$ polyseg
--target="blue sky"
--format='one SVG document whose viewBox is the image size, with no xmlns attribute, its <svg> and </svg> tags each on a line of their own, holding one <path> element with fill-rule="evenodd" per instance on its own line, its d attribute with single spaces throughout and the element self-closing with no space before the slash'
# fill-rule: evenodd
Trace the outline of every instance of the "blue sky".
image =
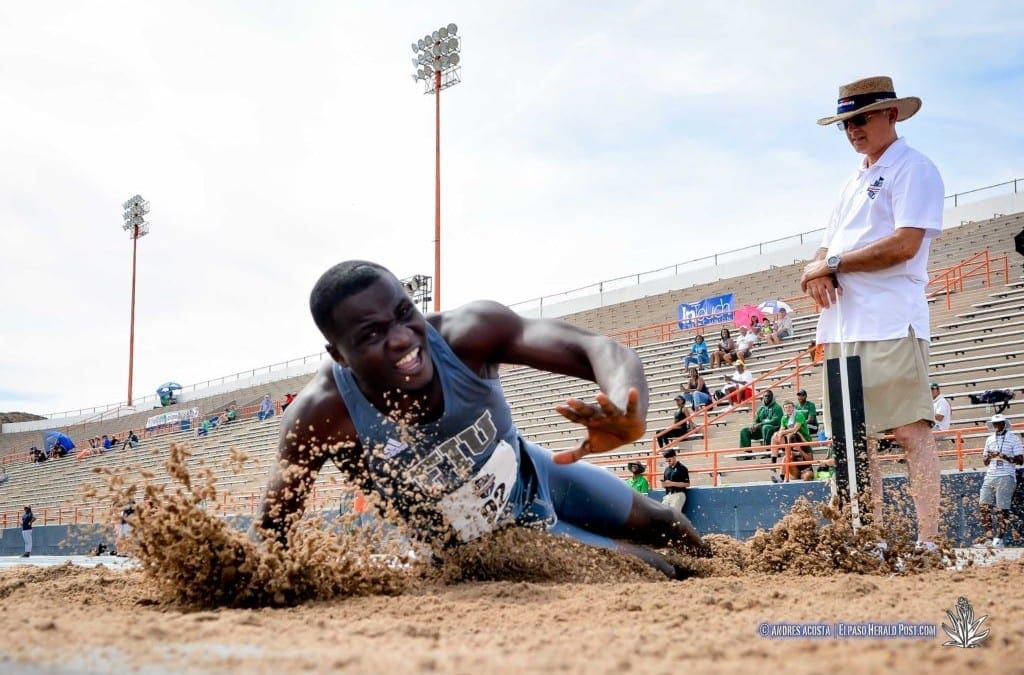
<svg viewBox="0 0 1024 675">
<path fill-rule="evenodd" d="M 307 293 L 322 270 L 341 260 L 358 257 L 381 261 L 401 276 L 433 273 L 433 103 L 411 79 L 410 41 L 453 20 L 463 36 L 463 82 L 442 94 L 444 306 L 449 308 L 481 296 L 511 303 L 820 227 L 856 158 L 839 131 L 814 124 L 834 109 L 838 85 L 861 77 L 888 73 L 900 94 L 921 96 L 924 109 L 899 128 L 910 143 L 936 160 L 949 194 L 1024 176 L 1024 133 L 1020 124 L 1024 85 L 1024 9 L 1006 2 L 712 3 L 671 2 L 351 3 L 297 1 L 292 3 L 26 3 L 0 6 L 0 89 L 6 93 L 0 112 L 0 215 L 4 236 L 0 252 L 0 409 L 47 413 L 115 402 L 126 397 L 131 242 L 120 228 L 120 203 L 137 191 L 152 202 L 152 234 L 140 241 L 134 391 L 143 395 L 169 379 L 189 384 L 317 352 L 323 343 L 307 313 Z"/>
</svg>

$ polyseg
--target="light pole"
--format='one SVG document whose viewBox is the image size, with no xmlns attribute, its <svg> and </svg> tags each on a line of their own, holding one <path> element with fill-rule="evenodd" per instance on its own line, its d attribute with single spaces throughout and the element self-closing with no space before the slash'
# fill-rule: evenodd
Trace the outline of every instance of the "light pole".
<svg viewBox="0 0 1024 675">
<path fill-rule="evenodd" d="M 457 25 L 450 23 L 417 40 L 412 46 L 412 51 L 417 55 L 412 60 L 413 67 L 417 69 L 412 76 L 415 81 L 425 81 L 424 94 L 434 93 L 435 97 L 435 227 L 434 250 L 434 311 L 439 311 L 441 302 L 441 262 L 440 189 L 440 91 L 460 82 L 461 38 L 457 36 Z"/>
<path fill-rule="evenodd" d="M 136 194 L 122 204 L 124 224 L 123 229 L 128 232 L 133 242 L 130 326 L 127 404 L 132 407 L 133 399 L 133 367 L 136 277 L 137 240 L 149 233 L 149 223 L 145 221 L 144 217 L 150 210 L 150 203 L 142 198 L 141 195 Z"/>
</svg>

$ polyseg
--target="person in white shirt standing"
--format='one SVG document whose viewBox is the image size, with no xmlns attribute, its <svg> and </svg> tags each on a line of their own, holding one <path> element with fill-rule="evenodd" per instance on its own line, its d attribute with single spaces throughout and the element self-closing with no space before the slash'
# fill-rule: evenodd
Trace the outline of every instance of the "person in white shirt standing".
<svg viewBox="0 0 1024 675">
<path fill-rule="evenodd" d="M 1024 448 L 1018 435 L 1009 430 L 1006 418 L 1000 414 L 996 414 L 986 424 L 993 433 L 986 439 L 982 459 L 987 469 L 982 485 L 979 498 L 982 522 L 986 535 L 992 534 L 991 546 L 998 548 L 1002 546 L 1012 500 L 1016 485 L 1016 471 L 1018 466 L 1024 465 Z M 993 505 L 998 510 L 993 522 Z"/>
<path fill-rule="evenodd" d="M 935 164 L 896 134 L 896 123 L 908 119 L 922 107 L 918 97 L 897 98 L 891 77 L 870 77 L 840 87 L 836 115 L 817 120 L 819 125 L 837 124 L 855 151 L 865 157 L 844 187 L 815 258 L 805 268 L 800 285 L 822 309 L 815 341 L 825 346 L 827 358 L 860 355 L 866 426 L 870 441 L 868 452 L 874 519 L 882 522 L 882 483 L 875 439 L 891 431 L 906 453 L 911 491 L 918 519 L 918 541 L 934 551 L 939 519 L 939 465 L 936 444 L 931 432 L 934 416 L 928 393 L 929 312 L 925 292 L 930 241 L 942 232 L 943 184 Z"/>
<path fill-rule="evenodd" d="M 952 415 L 951 406 L 948 400 L 941 394 L 940 385 L 936 382 L 931 382 L 930 387 L 932 399 L 934 418 L 934 429 L 938 431 L 949 431 L 952 420 Z M 937 443 L 948 443 L 948 436 L 944 434 L 935 434 Z"/>
</svg>

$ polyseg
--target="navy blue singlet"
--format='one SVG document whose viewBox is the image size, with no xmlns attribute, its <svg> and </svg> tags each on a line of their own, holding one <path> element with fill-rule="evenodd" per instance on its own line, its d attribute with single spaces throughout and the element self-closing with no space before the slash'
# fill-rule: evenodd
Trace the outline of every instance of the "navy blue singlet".
<svg viewBox="0 0 1024 675">
<path fill-rule="evenodd" d="M 429 353 L 442 386 L 444 411 L 438 421 L 403 426 L 377 409 L 359 389 L 350 370 L 335 363 L 332 371 L 362 446 L 361 460 L 375 491 L 404 517 L 418 534 L 430 539 L 469 541 L 505 525 L 538 523 L 555 533 L 567 534 L 590 544 L 613 548 L 615 543 L 600 533 L 611 532 L 625 524 L 632 504 L 632 489 L 609 472 L 586 462 L 565 466 L 553 464 L 550 451 L 523 440 L 514 424 L 499 380 L 477 376 L 451 349 L 437 330 L 427 323 Z"/>
</svg>

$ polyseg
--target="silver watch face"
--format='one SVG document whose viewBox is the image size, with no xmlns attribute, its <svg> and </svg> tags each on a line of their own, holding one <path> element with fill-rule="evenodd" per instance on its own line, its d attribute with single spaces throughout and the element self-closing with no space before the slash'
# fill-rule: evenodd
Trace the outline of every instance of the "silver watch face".
<svg viewBox="0 0 1024 675">
<path fill-rule="evenodd" d="M 840 258 L 838 255 L 834 255 L 827 258 L 826 264 L 829 269 L 835 270 L 839 267 Z"/>
</svg>

